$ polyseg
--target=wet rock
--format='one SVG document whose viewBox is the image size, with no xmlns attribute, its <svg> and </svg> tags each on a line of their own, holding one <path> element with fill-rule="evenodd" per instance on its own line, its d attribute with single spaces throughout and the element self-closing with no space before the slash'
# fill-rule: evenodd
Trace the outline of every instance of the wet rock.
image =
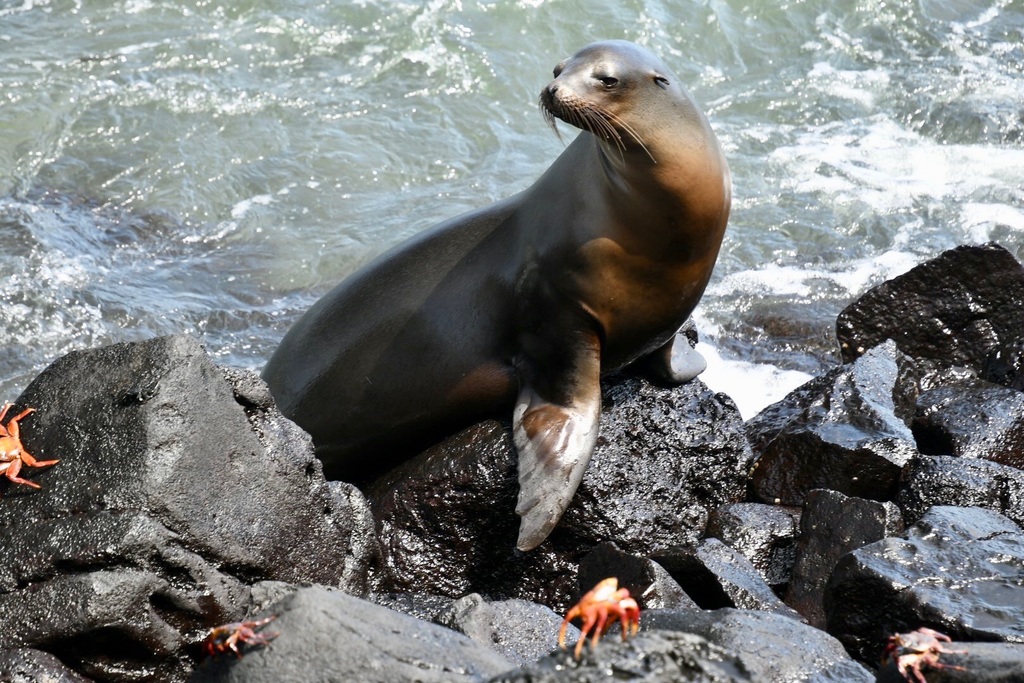
<svg viewBox="0 0 1024 683">
<path fill-rule="evenodd" d="M 824 628 L 826 622 L 823 603 L 825 586 L 840 558 L 849 552 L 868 544 L 902 532 L 904 527 L 900 512 L 894 504 L 849 497 L 835 491 L 815 490 L 808 493 L 801 524 L 801 533 L 796 545 L 796 560 L 785 602 L 807 619 L 812 626 Z"/>
<path fill-rule="evenodd" d="M 607 542 L 599 545 L 584 558 L 579 567 L 578 582 L 580 595 L 590 590 L 605 578 L 616 577 L 620 586 L 628 589 L 642 610 L 660 608 L 696 608 L 696 604 L 663 567 L 651 559 L 638 557 L 622 551 L 613 543 Z"/>
<path fill-rule="evenodd" d="M 478 594 L 471 594 L 454 602 L 447 611 L 439 615 L 437 623 L 462 633 L 477 642 L 489 646 L 513 664 L 520 665 L 536 661 L 556 648 L 559 632 L 563 619 L 547 607 L 519 600 L 488 602 Z M 566 630 L 566 643 L 575 643 L 580 635 L 579 630 L 570 624 Z"/>
<path fill-rule="evenodd" d="M 0 681 L 7 683 L 91 683 L 90 679 L 85 678 L 68 669 L 55 657 L 48 653 L 37 650 L 25 648 L 0 650 Z"/>
<path fill-rule="evenodd" d="M 979 640 L 1024 643 L 1024 533 L 1019 526 L 1000 514 L 979 508 L 934 507 L 900 537 L 888 538 L 850 553 L 839 562 L 826 588 L 825 605 L 828 631 L 839 639 L 854 656 L 865 662 L 878 662 L 884 640 L 893 633 L 910 631 L 925 625 L 958 640 Z"/>
<path fill-rule="evenodd" d="M 926 391 L 918 398 L 916 414 L 911 426 L 920 451 L 927 455 L 950 455 L 985 459 L 1019 468 L 1024 468 L 1024 393 L 979 379 L 975 379 Z"/>
<path fill-rule="evenodd" d="M 889 341 L 871 350 L 852 363 L 836 369 L 799 388 L 749 421 L 745 429 L 758 457 L 751 476 L 751 485 L 761 500 L 789 505 L 802 505 L 808 491 L 818 488 L 832 489 L 853 496 L 883 500 L 892 499 L 903 466 L 917 453 L 913 435 L 900 416 L 912 414 L 912 402 L 908 401 L 905 376 L 914 374 L 913 363 Z"/>
<path fill-rule="evenodd" d="M 921 456 L 912 460 L 902 472 L 897 501 L 908 524 L 915 522 L 932 506 L 981 507 L 1001 513 L 1019 525 L 1024 525 L 1024 471 L 989 461 L 947 456 Z"/>
<path fill-rule="evenodd" d="M 734 683 L 757 680 L 752 678 L 736 655 L 697 635 L 667 631 L 643 632 L 625 642 L 610 636 L 601 640 L 595 652 L 585 646 L 580 660 L 576 661 L 570 651 L 557 651 L 533 664 L 493 677 L 488 683 L 595 683 L 607 681 L 613 676 L 615 681 L 630 681 L 648 683 Z"/>
<path fill-rule="evenodd" d="M 625 377 L 605 386 L 600 438 L 595 453 L 571 506 L 547 541 L 528 553 L 514 551 L 519 522 L 514 512 L 518 492 L 517 461 L 508 429 L 494 420 L 471 427 L 393 470 L 368 488 L 382 549 L 382 592 L 428 591 L 457 598 L 474 591 L 495 598 L 520 598 L 564 611 L 576 596 L 576 573 L 579 562 L 595 545 L 610 539 L 628 553 L 645 556 L 654 550 L 696 539 L 704 529 L 710 509 L 742 498 L 751 455 L 736 407 L 725 397 L 711 393 L 698 381 L 673 389 L 662 389 L 637 378 Z"/>
<path fill-rule="evenodd" d="M 874 287 L 842 311 L 837 318 L 837 333 L 844 362 L 853 360 L 887 339 L 893 339 L 902 352 L 913 357 L 937 359 L 948 365 L 963 365 L 981 371 L 991 353 L 1018 339 L 1024 326 L 1024 269 L 1010 253 L 998 245 L 992 243 L 979 246 L 963 246 L 950 250 L 898 277 Z"/>
<path fill-rule="evenodd" d="M 951 642 L 943 645 L 949 651 L 940 655 L 939 659 L 942 669 L 922 665 L 922 672 L 929 683 L 1016 683 L 1024 680 L 1024 646 L 1015 644 L 976 642 Z M 877 683 L 906 683 L 906 678 L 900 673 L 895 661 L 886 661 L 880 669 L 876 679 Z"/>
<path fill-rule="evenodd" d="M 712 512 L 707 529 L 707 536 L 718 538 L 727 545 L 738 551 L 751 562 L 768 584 L 775 591 L 789 582 L 795 555 L 795 541 L 798 533 L 800 514 L 800 509 L 755 503 L 734 503 L 725 505 Z"/>
<path fill-rule="evenodd" d="M 571 595 L 574 591 L 576 563 L 557 556 L 545 547 L 526 554 L 515 550 L 519 518 L 514 514 L 518 485 L 515 450 L 505 426 L 493 419 L 468 428 L 386 474 L 366 491 L 377 520 L 381 548 L 382 578 L 380 590 L 398 593 L 424 591 L 455 598 L 474 592 L 504 597 Z"/>
<path fill-rule="evenodd" d="M 449 629 L 415 619 L 346 594 L 317 587 L 302 588 L 269 609 L 278 616 L 271 626 L 278 635 L 268 645 L 250 649 L 240 660 L 229 654 L 205 660 L 188 679 L 193 683 L 232 682 L 257 683 L 351 681 L 370 683 L 437 682 L 482 681 L 513 666 L 489 648 Z"/>
<path fill-rule="evenodd" d="M 699 379 L 669 390 L 632 377 L 617 377 L 604 385 L 600 438 L 589 469 L 561 526 L 588 548 L 609 539 L 624 551 L 643 556 L 661 548 L 700 538 L 705 528 L 710 511 L 728 502 L 742 500 L 746 493 L 746 477 L 753 459 L 738 409 L 727 395 L 713 393 Z"/>
<path fill-rule="evenodd" d="M 983 367 L 979 375 L 981 379 L 1013 389 L 1024 392 L 1024 339 L 1015 339 L 992 352 L 987 356 Z"/>
<path fill-rule="evenodd" d="M 9 560 L 0 562 L 0 627 L 12 647 L 41 647 L 89 677 L 110 681 L 181 680 L 193 664 L 185 648 L 201 639 L 209 627 L 243 618 L 252 583 L 264 580 L 320 582 L 362 591 L 374 542 L 367 505 L 358 492 L 344 484 L 324 482 L 308 438 L 259 397 L 255 384 L 241 397 L 193 338 L 177 336 L 72 353 L 50 365 L 24 392 L 17 404 L 38 409 L 21 423 L 26 450 L 40 457 L 60 459 L 59 464 L 31 476 L 44 487 L 40 490 L 4 485 L 5 522 L 0 522 L 0 544 Z"/>
<path fill-rule="evenodd" d="M 455 601 L 453 598 L 428 594 L 410 593 L 390 593 L 388 594 L 370 594 L 367 599 L 379 605 L 408 615 L 426 621 L 437 623 L 441 615 L 450 611 Z"/>
<path fill-rule="evenodd" d="M 642 616 L 642 629 L 679 631 L 699 635 L 737 657 L 755 681 L 792 683 L 835 681 L 844 683 L 869 682 L 875 678 L 865 667 L 852 660 L 837 640 L 824 632 L 781 615 L 751 610 L 720 609 L 712 611 L 674 610 L 651 610 Z"/>
<path fill-rule="evenodd" d="M 695 548 L 677 547 L 655 554 L 652 558 L 667 569 L 672 576 L 701 608 L 710 609 L 729 607 L 766 611 L 797 619 L 802 618 L 778 598 L 749 561 L 740 553 L 714 538 L 702 540 Z"/>
</svg>

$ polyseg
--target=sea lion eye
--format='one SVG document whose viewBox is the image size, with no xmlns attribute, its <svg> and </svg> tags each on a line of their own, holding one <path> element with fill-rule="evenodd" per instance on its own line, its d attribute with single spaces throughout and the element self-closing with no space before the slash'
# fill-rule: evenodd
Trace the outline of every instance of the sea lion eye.
<svg viewBox="0 0 1024 683">
<path fill-rule="evenodd" d="M 619 83 L 618 79 L 611 76 L 596 76 L 596 79 L 602 82 L 605 87 L 610 88 L 614 87 Z"/>
<path fill-rule="evenodd" d="M 553 75 L 555 79 L 560 75 L 564 68 L 564 62 L 555 66 L 553 70 Z"/>
</svg>

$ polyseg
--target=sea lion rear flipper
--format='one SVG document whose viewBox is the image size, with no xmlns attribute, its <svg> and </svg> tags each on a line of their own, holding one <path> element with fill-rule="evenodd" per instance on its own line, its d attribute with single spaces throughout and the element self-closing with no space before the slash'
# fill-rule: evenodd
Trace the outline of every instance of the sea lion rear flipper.
<svg viewBox="0 0 1024 683">
<path fill-rule="evenodd" d="M 588 465 L 597 439 L 601 404 L 599 352 L 592 348 L 593 353 L 584 352 L 568 376 L 559 378 L 559 387 L 565 387 L 566 400 L 557 402 L 546 399 L 532 385 L 526 384 L 520 392 L 513 417 L 513 437 L 517 449 L 520 491 L 515 512 L 522 518 L 516 547 L 524 551 L 533 549 L 545 539 L 556 525 L 571 501 Z"/>
<path fill-rule="evenodd" d="M 703 356 L 691 346 L 685 334 L 678 332 L 671 340 L 648 355 L 642 361 L 647 372 L 656 382 L 671 385 L 682 384 L 695 378 L 706 369 L 707 363 Z"/>
</svg>

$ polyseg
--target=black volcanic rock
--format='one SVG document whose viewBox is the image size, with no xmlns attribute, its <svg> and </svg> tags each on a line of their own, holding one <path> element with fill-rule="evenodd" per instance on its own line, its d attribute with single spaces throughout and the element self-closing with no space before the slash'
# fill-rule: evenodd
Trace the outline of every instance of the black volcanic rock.
<svg viewBox="0 0 1024 683">
<path fill-rule="evenodd" d="M 929 683 L 1018 683 L 1024 680 L 1024 645 L 1001 643 L 975 642 L 950 642 L 941 644 L 945 651 L 938 656 L 938 662 L 942 668 L 923 665 L 922 672 Z M 888 659 L 877 673 L 876 683 L 907 683 L 907 678 L 900 673 L 895 661 Z"/>
<path fill-rule="evenodd" d="M 954 455 L 969 458 L 980 458 L 1024 469 L 1024 392 L 976 379 L 939 387 L 923 393 L 918 397 L 916 412 L 911 426 L 921 452 L 928 455 Z"/>
<path fill-rule="evenodd" d="M 611 541 L 599 545 L 584 558 L 580 565 L 578 577 L 579 595 L 590 591 L 601 581 L 609 577 L 617 577 L 620 588 L 627 588 L 642 610 L 658 608 L 698 607 L 666 570 L 653 560 L 636 556 L 623 552 Z"/>
<path fill-rule="evenodd" d="M 785 602 L 800 613 L 812 626 L 825 628 L 823 600 L 825 587 L 839 559 L 849 552 L 868 544 L 903 532 L 903 521 L 895 504 L 845 496 L 837 491 L 815 490 L 808 493 L 801 524 L 801 532 L 796 545 L 796 558 Z"/>
<path fill-rule="evenodd" d="M 487 683 L 602 683 L 610 680 L 641 683 L 736 683 L 759 680 L 752 678 L 737 655 L 697 635 L 670 631 L 644 631 L 624 643 L 612 633 L 600 641 L 596 649 L 584 647 L 580 661 L 573 659 L 571 651 L 557 651 L 536 662 L 494 677 Z"/>
<path fill-rule="evenodd" d="M 917 453 L 913 435 L 900 416 L 912 414 L 912 406 L 905 395 L 905 376 L 913 373 L 913 363 L 889 341 L 873 349 L 853 362 L 831 371 L 797 389 L 747 422 L 747 434 L 758 457 L 751 476 L 751 486 L 762 501 L 801 506 L 809 490 L 821 488 L 839 491 L 847 495 L 884 500 L 894 496 L 901 468 Z"/>
<path fill-rule="evenodd" d="M 335 681 L 358 681 L 362 683 L 466 683 L 482 681 L 513 666 L 488 647 L 450 629 L 425 622 L 340 592 L 310 587 L 298 590 L 267 610 L 278 617 L 262 631 L 278 634 L 269 644 L 249 649 L 241 659 L 228 654 L 206 659 L 188 680 L 192 683 L 279 683 L 286 681 L 309 683 L 327 683 Z"/>
<path fill-rule="evenodd" d="M 697 540 L 705 526 L 710 510 L 743 497 L 751 455 L 735 404 L 696 381 L 673 389 L 659 388 L 639 378 L 625 377 L 605 385 L 598 446 L 572 504 L 548 540 L 527 554 L 514 550 L 519 523 L 514 511 L 518 489 L 516 456 L 507 428 L 495 421 L 480 423 L 450 438 L 385 475 L 367 490 L 377 523 L 382 555 L 382 591 L 426 591 L 456 597 L 475 591 L 491 598 L 520 598 L 564 611 L 576 595 L 576 570 L 582 558 L 601 542 L 612 541 L 626 552 L 643 557 L 658 549 Z"/>
<path fill-rule="evenodd" d="M 92 683 L 90 679 L 85 678 L 68 669 L 55 657 L 48 653 L 37 650 L 25 648 L 10 649 L 0 650 L 0 681 L 7 683 Z"/>
<path fill-rule="evenodd" d="M 802 618 L 777 597 L 754 566 L 740 553 L 715 538 L 706 538 L 691 549 L 683 546 L 668 549 L 656 554 L 652 558 L 664 567 L 694 601 L 702 608 L 709 609 L 728 607 L 765 611 L 797 619 Z"/>
<path fill-rule="evenodd" d="M 984 365 L 979 375 L 982 379 L 1020 391 L 1024 391 L 1024 339 L 1017 338 L 991 352 L 987 357 Z"/>
<path fill-rule="evenodd" d="M 757 503 L 732 503 L 723 506 L 713 511 L 709 519 L 706 536 L 717 538 L 746 557 L 773 590 L 789 582 L 795 555 L 795 541 L 799 531 L 800 509 Z"/>
<path fill-rule="evenodd" d="M 998 245 L 992 243 L 979 246 L 963 246 L 950 250 L 904 274 L 871 289 L 839 313 L 836 325 L 838 338 L 844 362 L 852 361 L 887 339 L 893 339 L 902 352 L 913 357 L 936 359 L 947 365 L 962 365 L 982 371 L 993 353 L 1019 339 L 1024 326 L 1024 268 L 1010 253 Z"/>
<path fill-rule="evenodd" d="M 828 631 L 862 662 L 877 662 L 887 636 L 910 631 L 926 625 L 957 640 L 979 640 L 1024 643 L 1024 533 L 1019 526 L 1000 514 L 979 508 L 939 507 L 934 507 L 900 537 L 892 537 L 861 548 L 843 557 L 834 571 L 825 591 L 825 609 Z"/>
<path fill-rule="evenodd" d="M 847 683 L 869 683 L 875 679 L 868 670 L 850 658 L 838 641 L 828 634 L 788 617 L 763 611 L 727 609 L 709 611 L 672 609 L 647 611 L 642 618 L 642 631 L 660 630 L 677 631 L 698 635 L 737 657 L 754 680 L 769 683 L 806 683 L 832 681 Z"/>
<path fill-rule="evenodd" d="M 451 628 L 490 648 L 515 665 L 528 664 L 546 655 L 557 647 L 558 634 L 564 619 L 548 608 L 541 605 L 520 600 L 512 600 L 489 602 L 479 595 L 474 593 L 453 602 L 450 608 L 438 616 L 435 623 Z M 566 643 L 575 643 L 581 634 L 572 624 L 566 626 Z"/>
<path fill-rule="evenodd" d="M 59 464 L 31 475 L 43 487 L 40 491 L 4 483 L 4 516 L 0 526 L 0 626 L 10 647 L 35 647 L 50 652 L 80 672 L 104 681 L 180 681 L 193 664 L 185 648 L 201 639 L 209 627 L 242 618 L 254 581 L 318 582 L 363 591 L 375 544 L 367 505 L 359 492 L 346 484 L 325 482 L 307 436 L 260 398 L 259 380 L 233 372 L 238 392 L 193 338 L 178 336 L 72 353 L 53 363 L 24 391 L 17 404 L 38 409 L 21 422 L 25 449 L 41 458 L 59 458 Z"/>
<path fill-rule="evenodd" d="M 897 501 L 908 524 L 915 522 L 932 506 L 982 507 L 1001 513 L 1019 525 L 1024 525 L 1024 471 L 990 461 L 948 456 L 919 456 L 910 462 L 902 473 Z"/>
</svg>

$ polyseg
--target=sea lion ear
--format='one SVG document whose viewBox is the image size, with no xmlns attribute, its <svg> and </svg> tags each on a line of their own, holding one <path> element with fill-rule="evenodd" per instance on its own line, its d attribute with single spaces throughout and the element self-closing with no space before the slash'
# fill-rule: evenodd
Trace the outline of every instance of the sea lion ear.
<svg viewBox="0 0 1024 683">
<path fill-rule="evenodd" d="M 653 78 L 654 82 L 660 87 L 664 89 L 668 87 L 670 83 L 667 78 L 656 73 Z"/>
</svg>

